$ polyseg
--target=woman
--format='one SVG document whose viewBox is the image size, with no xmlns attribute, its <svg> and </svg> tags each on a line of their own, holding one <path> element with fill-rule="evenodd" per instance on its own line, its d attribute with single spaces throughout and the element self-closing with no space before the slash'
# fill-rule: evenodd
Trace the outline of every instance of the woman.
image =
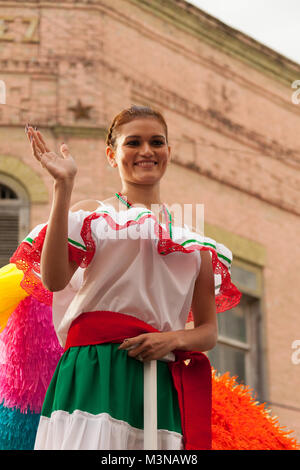
<svg viewBox="0 0 300 470">
<path fill-rule="evenodd" d="M 76 164 L 65 144 L 61 145 L 61 156 L 50 151 L 41 133 L 30 126 L 27 130 L 34 156 L 54 179 L 53 202 L 48 222 L 34 228 L 10 260 L 25 272 L 26 285 L 44 295 L 53 293 L 53 321 L 57 336 L 65 351 L 56 369 L 45 398 L 35 444 L 35 449 L 143 449 L 143 361 L 158 359 L 158 449 L 208 449 L 211 445 L 210 415 L 211 401 L 211 372 L 208 359 L 200 351 L 207 351 L 215 346 L 217 339 L 216 313 L 237 306 L 241 295 L 230 279 L 231 253 L 226 247 L 176 224 L 160 196 L 160 183 L 171 157 L 166 122 L 161 114 L 147 107 L 132 106 L 115 117 L 110 127 L 106 142 L 106 153 L 109 164 L 119 171 L 123 189 L 105 201 L 84 201 L 75 205 L 70 212 L 70 201 L 77 170 Z M 195 328 L 187 331 L 184 327 L 191 307 L 193 312 Z M 168 363 L 161 360 L 171 352 L 175 353 L 176 361 Z M 221 278 L 221 286 L 216 297 L 214 276 Z M 183 360 L 188 358 L 192 359 L 188 365 Z"/>
</svg>

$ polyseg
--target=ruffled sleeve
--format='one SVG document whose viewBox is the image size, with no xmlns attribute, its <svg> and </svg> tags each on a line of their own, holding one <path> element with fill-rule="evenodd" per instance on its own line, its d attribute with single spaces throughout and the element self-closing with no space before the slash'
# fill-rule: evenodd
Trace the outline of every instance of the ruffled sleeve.
<svg viewBox="0 0 300 470">
<path fill-rule="evenodd" d="M 182 232 L 182 237 L 176 242 L 169 237 L 163 237 L 161 232 L 160 234 L 158 246 L 158 252 L 162 255 L 168 255 L 174 252 L 190 253 L 196 251 L 209 251 L 211 255 L 214 275 L 216 308 L 217 314 L 233 308 L 237 306 L 241 300 L 242 294 L 239 290 L 233 283 L 231 279 L 231 268 L 233 259 L 232 252 L 223 244 L 219 243 L 213 239 L 201 235 L 192 231 L 185 224 L 185 228 Z M 187 321 L 193 320 L 191 310 Z"/>
<path fill-rule="evenodd" d="M 21 286 L 26 292 L 33 295 L 37 300 L 51 306 L 53 296 L 51 292 L 46 289 L 41 282 L 40 265 L 41 255 L 48 224 L 44 223 L 36 226 L 25 238 L 21 243 L 9 261 L 15 264 L 24 274 Z M 82 268 L 86 268 L 91 262 L 94 256 L 96 250 L 97 240 L 94 233 L 92 233 L 92 221 L 99 217 L 98 214 L 80 210 L 76 212 L 69 211 L 68 222 L 68 243 L 69 259 L 75 261 Z"/>
</svg>

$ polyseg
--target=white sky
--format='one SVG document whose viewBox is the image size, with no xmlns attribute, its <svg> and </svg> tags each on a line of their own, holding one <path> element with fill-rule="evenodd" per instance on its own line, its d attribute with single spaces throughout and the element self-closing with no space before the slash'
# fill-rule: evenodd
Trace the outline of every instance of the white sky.
<svg viewBox="0 0 300 470">
<path fill-rule="evenodd" d="M 300 0 L 186 0 L 207 13 L 217 18 L 226 24 L 236 29 L 241 31 L 274 50 L 294 61 L 300 64 Z"/>
</svg>

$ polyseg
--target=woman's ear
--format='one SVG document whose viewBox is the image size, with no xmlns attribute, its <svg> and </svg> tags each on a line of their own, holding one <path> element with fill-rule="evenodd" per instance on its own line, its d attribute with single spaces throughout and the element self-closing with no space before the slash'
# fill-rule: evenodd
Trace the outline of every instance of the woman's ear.
<svg viewBox="0 0 300 470">
<path fill-rule="evenodd" d="M 109 164 L 113 167 L 116 167 L 117 165 L 116 161 L 115 160 L 115 153 L 111 147 L 109 146 L 107 146 L 106 149 L 106 153 Z"/>
</svg>

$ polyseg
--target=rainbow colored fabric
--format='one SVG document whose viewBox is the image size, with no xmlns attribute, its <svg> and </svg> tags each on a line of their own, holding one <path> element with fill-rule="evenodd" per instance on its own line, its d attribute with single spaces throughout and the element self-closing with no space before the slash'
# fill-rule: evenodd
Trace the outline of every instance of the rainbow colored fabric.
<svg viewBox="0 0 300 470">
<path fill-rule="evenodd" d="M 22 450 L 28 450 L 33 449 L 40 413 L 46 390 L 63 351 L 58 342 L 52 323 L 52 310 L 50 306 L 41 303 L 32 296 L 27 294 L 20 286 L 23 274 L 14 264 L 10 264 L 0 269 L 0 406 L 0 450 L 7 450 L 15 449 Z"/>
</svg>

